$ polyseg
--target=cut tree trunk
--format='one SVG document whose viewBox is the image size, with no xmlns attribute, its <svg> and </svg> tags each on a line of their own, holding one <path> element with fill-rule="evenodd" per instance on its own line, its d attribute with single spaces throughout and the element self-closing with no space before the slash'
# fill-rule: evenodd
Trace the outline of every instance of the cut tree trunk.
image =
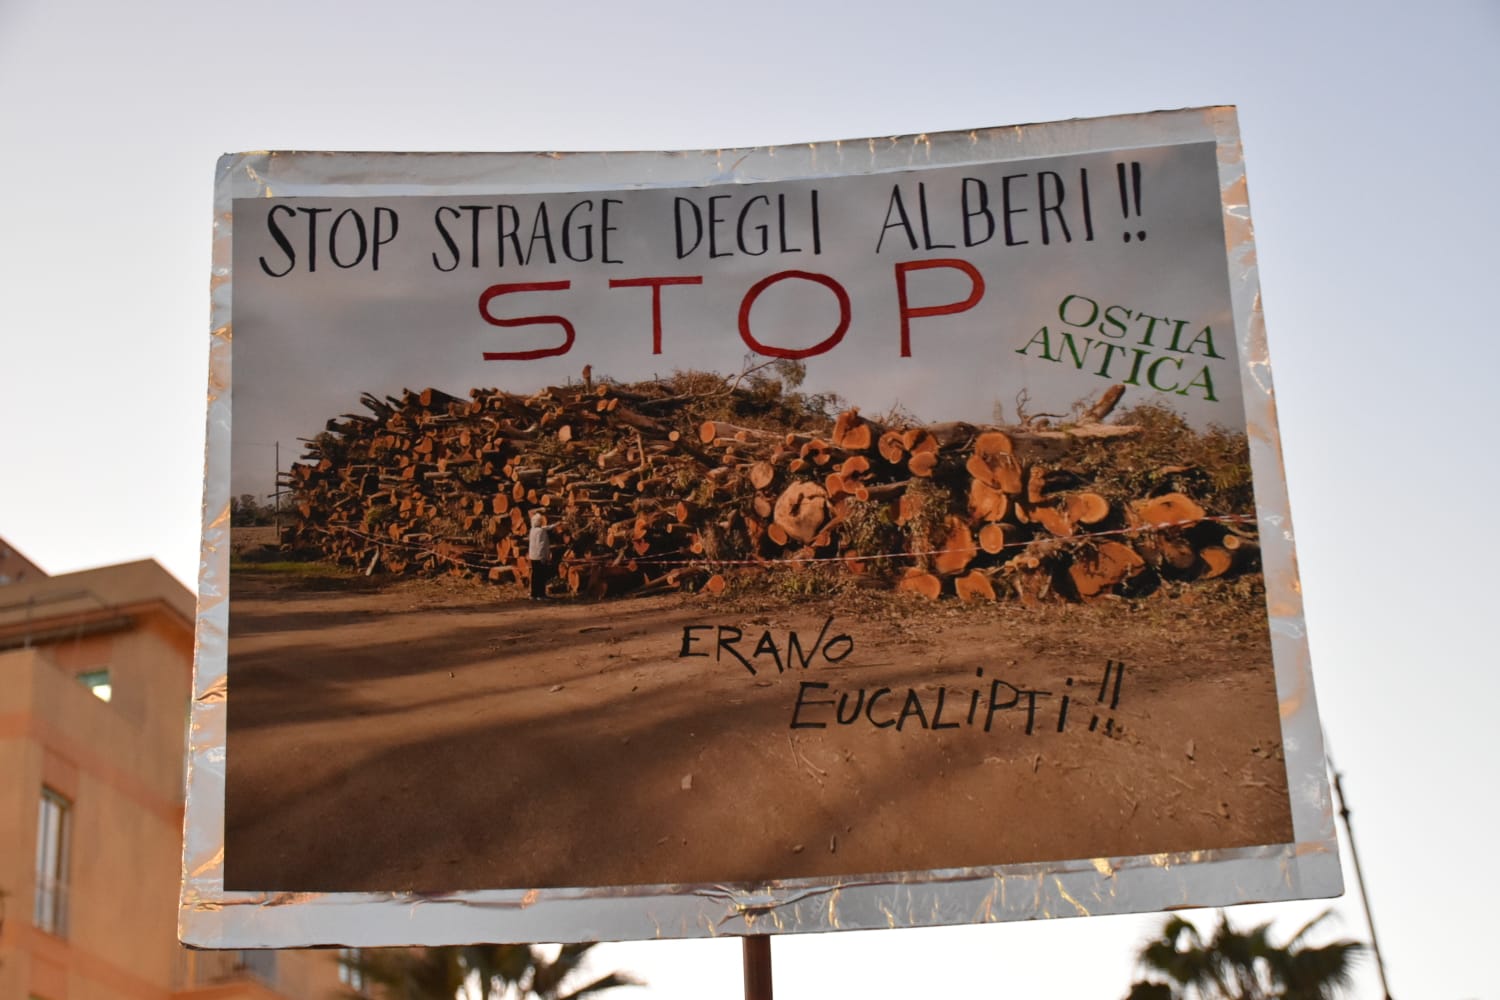
<svg viewBox="0 0 1500 1000">
<path fill-rule="evenodd" d="M 1050 505 L 1043 504 L 1031 507 L 1028 511 L 1028 520 L 1032 523 L 1040 525 L 1053 535 L 1060 537 L 1071 537 L 1074 533 L 1074 525 L 1066 512 Z"/>
<path fill-rule="evenodd" d="M 1098 423 L 1104 420 L 1115 408 L 1124 394 L 1126 387 L 1122 384 L 1117 384 L 1106 390 L 1097 402 L 1082 414 L 1081 423 Z"/>
<path fill-rule="evenodd" d="M 954 515 L 949 515 L 946 519 L 942 538 L 932 562 L 934 571 L 943 576 L 953 575 L 964 570 L 977 554 L 978 550 L 971 532 L 964 520 Z"/>
<path fill-rule="evenodd" d="M 774 511 L 774 523 L 783 530 L 788 537 L 804 543 L 812 541 L 818 534 L 830 515 L 827 490 L 817 483 L 802 481 L 793 484 L 784 491 L 777 500 Z"/>
<path fill-rule="evenodd" d="M 940 577 L 916 568 L 910 568 L 902 575 L 897 584 L 897 590 L 901 592 L 918 594 L 931 600 L 937 600 L 941 594 L 942 586 Z"/>
<path fill-rule="evenodd" d="M 1099 543 L 1090 550 L 1086 548 L 1076 552 L 1069 568 L 1069 575 L 1078 594 L 1085 599 L 1107 592 L 1143 570 L 1146 562 L 1129 545 L 1114 541 L 1105 541 Z"/>
<path fill-rule="evenodd" d="M 1204 579 L 1212 579 L 1224 576 L 1233 567 L 1233 556 L 1228 550 L 1220 546 L 1210 545 L 1199 549 L 1197 554 L 1204 567 L 1198 576 Z"/>
<path fill-rule="evenodd" d="M 849 452 L 861 453 L 870 451 L 877 443 L 885 432 L 883 428 L 861 417 L 856 407 L 838 414 L 831 437 L 835 446 Z"/>
<path fill-rule="evenodd" d="M 1182 493 L 1174 492 L 1136 502 L 1133 506 L 1136 513 L 1143 522 L 1153 525 L 1169 525 L 1195 522 L 1203 518 L 1206 512 L 1201 506 Z"/>
<path fill-rule="evenodd" d="M 1110 512 L 1110 505 L 1104 497 L 1096 493 L 1085 491 L 1067 495 L 1063 502 L 1063 506 L 1069 520 L 1075 524 L 1094 525 L 1107 519 Z"/>
<path fill-rule="evenodd" d="M 1005 519 L 1010 507 L 1010 500 L 1006 493 L 976 477 L 971 481 L 968 496 L 967 510 L 972 521 L 995 522 Z"/>
<path fill-rule="evenodd" d="M 979 570 L 973 570 L 968 573 L 955 579 L 954 583 L 956 596 L 966 602 L 973 602 L 982 600 L 992 602 L 996 601 L 996 593 L 993 582 L 988 575 Z"/>
<path fill-rule="evenodd" d="M 992 555 L 998 555 L 1005 549 L 1012 526 L 995 522 L 983 524 L 978 535 L 978 542 L 981 549 L 985 552 Z"/>
</svg>

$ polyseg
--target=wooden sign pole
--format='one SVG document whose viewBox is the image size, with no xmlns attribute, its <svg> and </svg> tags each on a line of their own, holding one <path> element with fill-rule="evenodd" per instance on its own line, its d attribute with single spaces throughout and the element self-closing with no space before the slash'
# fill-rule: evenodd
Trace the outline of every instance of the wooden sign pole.
<svg viewBox="0 0 1500 1000">
<path fill-rule="evenodd" d="M 771 936 L 767 935 L 756 935 L 743 937 L 744 985 L 745 1000 L 772 1000 Z"/>
</svg>

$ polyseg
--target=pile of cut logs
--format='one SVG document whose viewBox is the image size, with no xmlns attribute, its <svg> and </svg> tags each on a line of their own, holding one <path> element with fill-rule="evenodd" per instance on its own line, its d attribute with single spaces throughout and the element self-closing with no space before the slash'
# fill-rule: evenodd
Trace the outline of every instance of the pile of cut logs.
<svg viewBox="0 0 1500 1000">
<path fill-rule="evenodd" d="M 369 412 L 332 419 L 282 480 L 296 514 L 284 542 L 371 573 L 467 575 L 499 583 L 528 581 L 527 539 L 531 511 L 543 510 L 551 531 L 560 585 L 580 597 L 686 589 L 722 593 L 731 580 L 784 566 L 815 567 L 935 599 L 947 594 L 966 600 L 1081 600 L 1145 590 L 1162 578 L 1185 580 L 1223 577 L 1258 565 L 1254 521 L 1242 512 L 1209 511 L 1181 491 L 1141 497 L 1107 496 L 1071 460 L 1086 444 L 1130 439 L 1139 428 L 1103 422 L 1123 390 L 1113 388 L 1077 424 L 1059 429 L 980 426 L 956 422 L 922 426 L 883 426 L 852 409 L 798 430 L 701 419 L 703 400 L 660 383 L 596 384 L 585 381 L 525 396 L 481 388 L 460 399 L 434 389 L 360 400 Z M 726 381 L 716 411 L 732 413 L 747 391 Z"/>
</svg>

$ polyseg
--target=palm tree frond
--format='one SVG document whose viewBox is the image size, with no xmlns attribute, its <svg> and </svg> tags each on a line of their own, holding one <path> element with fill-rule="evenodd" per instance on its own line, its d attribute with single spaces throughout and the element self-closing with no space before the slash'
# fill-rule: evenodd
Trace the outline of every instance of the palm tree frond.
<svg viewBox="0 0 1500 1000">
<path fill-rule="evenodd" d="M 527 945 L 477 945 L 457 947 L 362 949 L 353 960 L 341 958 L 341 963 L 375 986 L 383 1000 L 454 1000 L 465 995 L 464 988 L 473 977 L 484 1000 L 513 989 L 518 997 L 533 997 L 539 1000 L 560 1000 L 594 994 L 620 986 L 641 985 L 626 973 L 614 972 L 559 997 L 565 979 L 581 967 L 592 944 L 563 945 L 556 959 L 549 961 L 542 952 Z M 357 997 L 364 994 L 348 991 L 344 996 Z"/>
<path fill-rule="evenodd" d="M 1138 981 L 1132 984 L 1130 991 L 1124 1000 L 1177 1000 L 1177 995 L 1173 988 L 1167 984 L 1153 981 Z"/>
<path fill-rule="evenodd" d="M 1272 943 L 1270 922 L 1242 930 L 1235 929 L 1222 909 L 1207 940 L 1192 923 L 1175 914 L 1166 920 L 1159 936 L 1141 945 L 1137 960 L 1146 971 L 1166 977 L 1168 983 L 1147 979 L 1133 983 L 1127 1000 L 1328 1000 L 1351 984 L 1354 965 L 1367 949 L 1362 942 L 1343 940 L 1312 948 L 1304 944 L 1307 934 L 1328 915 L 1327 911 L 1307 923 L 1282 945 Z"/>
<path fill-rule="evenodd" d="M 645 985 L 642 981 L 624 973 L 615 972 L 607 975 L 568 993 L 560 996 L 557 1000 L 570 1000 L 619 987 Z"/>
<path fill-rule="evenodd" d="M 550 962 L 538 956 L 533 968 L 532 989 L 539 997 L 550 997 L 555 996 L 564 979 L 576 971 L 584 961 L 591 946 L 587 944 L 565 944 L 561 948 L 557 957 Z"/>
</svg>

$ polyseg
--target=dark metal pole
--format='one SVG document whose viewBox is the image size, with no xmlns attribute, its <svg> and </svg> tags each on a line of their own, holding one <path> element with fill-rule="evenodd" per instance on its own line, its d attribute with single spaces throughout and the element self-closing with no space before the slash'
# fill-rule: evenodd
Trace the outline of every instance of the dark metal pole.
<svg viewBox="0 0 1500 1000">
<path fill-rule="evenodd" d="M 767 935 L 755 935 L 743 937 L 744 985 L 744 993 L 746 1000 L 772 1000 L 771 938 Z"/>
<path fill-rule="evenodd" d="M 280 470 L 279 453 L 279 439 L 275 444 L 275 456 L 276 472 L 273 481 L 273 507 L 274 511 L 273 520 L 275 535 L 275 543 L 279 546 L 281 542 L 280 529 L 280 497 L 281 493 L 279 479 Z"/>
<path fill-rule="evenodd" d="M 1380 979 L 1385 1000 L 1393 1000 L 1386 977 L 1385 967 L 1376 934 L 1373 916 L 1350 821 L 1351 812 L 1347 805 L 1341 782 L 1341 773 L 1334 768 L 1333 777 L 1334 789 L 1339 801 L 1340 810 L 1339 814 L 1343 821 L 1348 838 L 1349 848 L 1368 924 L 1371 940 L 1371 946 Z"/>
</svg>

